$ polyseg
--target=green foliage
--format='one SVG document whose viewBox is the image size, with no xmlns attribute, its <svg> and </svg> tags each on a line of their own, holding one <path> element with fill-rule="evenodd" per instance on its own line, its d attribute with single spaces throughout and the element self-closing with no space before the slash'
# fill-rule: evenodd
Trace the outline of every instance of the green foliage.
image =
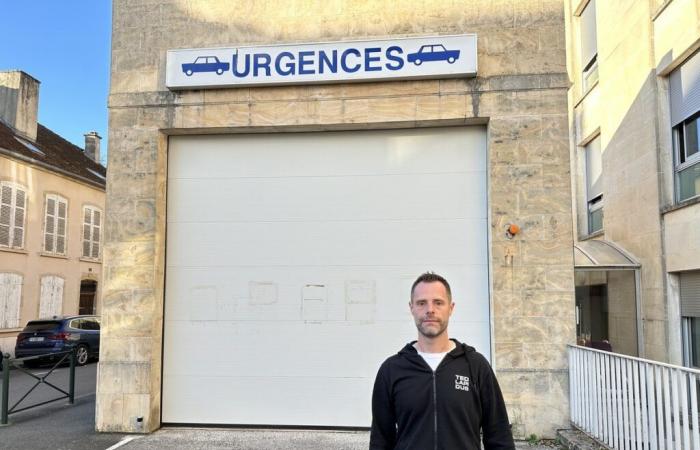
<svg viewBox="0 0 700 450">
<path fill-rule="evenodd" d="M 539 443 L 539 439 L 537 435 L 533 433 L 528 436 L 526 440 L 529 445 L 536 445 Z"/>
</svg>

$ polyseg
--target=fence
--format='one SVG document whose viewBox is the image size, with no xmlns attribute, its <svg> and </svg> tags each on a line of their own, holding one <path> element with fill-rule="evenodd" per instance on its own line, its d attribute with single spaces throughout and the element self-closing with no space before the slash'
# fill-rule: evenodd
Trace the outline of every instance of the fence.
<svg viewBox="0 0 700 450">
<path fill-rule="evenodd" d="M 74 404 L 75 382 L 76 349 L 74 348 L 68 351 L 58 352 L 47 355 L 40 355 L 22 358 L 11 359 L 8 354 L 2 355 L 0 352 L 0 358 L 2 366 L 2 396 L 0 399 L 0 425 L 8 425 L 8 415 L 68 398 L 69 404 Z M 36 380 L 35 384 L 17 401 L 11 407 L 9 403 L 10 381 L 10 369 L 13 368 Z M 19 408 L 18 406 L 29 397 L 32 392 L 40 385 L 45 385 L 64 395 L 55 398 Z M 58 361 L 46 372 L 39 376 L 23 368 L 22 365 L 25 361 L 38 361 L 45 356 L 58 357 Z M 69 372 L 68 391 L 63 390 L 47 380 L 57 367 L 67 361 L 69 365 Z"/>
<path fill-rule="evenodd" d="M 572 421 L 574 425 L 609 447 L 622 450 L 700 449 L 698 413 L 698 400 L 700 371 L 688 368 L 577 346 L 569 346 L 570 399 Z"/>
</svg>

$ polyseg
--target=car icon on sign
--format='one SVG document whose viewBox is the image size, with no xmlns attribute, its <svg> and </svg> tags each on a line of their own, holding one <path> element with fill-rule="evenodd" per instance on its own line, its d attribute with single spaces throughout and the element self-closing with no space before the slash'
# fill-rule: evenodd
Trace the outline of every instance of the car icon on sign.
<svg viewBox="0 0 700 450">
<path fill-rule="evenodd" d="M 182 64 L 182 70 L 187 76 L 191 76 L 194 72 L 214 72 L 219 75 L 220 75 L 229 70 L 229 63 L 221 62 L 219 60 L 216 56 L 201 56 L 196 58 L 194 62 Z"/>
<path fill-rule="evenodd" d="M 408 54 L 407 57 L 408 62 L 412 62 L 416 65 L 420 65 L 425 61 L 446 61 L 451 64 L 455 62 L 459 58 L 460 52 L 459 50 L 447 50 L 442 44 L 438 44 L 434 45 L 423 45 L 418 52 Z"/>
</svg>

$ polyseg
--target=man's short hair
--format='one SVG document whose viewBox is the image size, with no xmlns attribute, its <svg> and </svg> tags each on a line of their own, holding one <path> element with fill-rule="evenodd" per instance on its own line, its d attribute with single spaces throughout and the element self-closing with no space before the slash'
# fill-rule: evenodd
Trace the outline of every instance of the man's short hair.
<svg viewBox="0 0 700 450">
<path fill-rule="evenodd" d="M 433 272 L 425 272 L 418 277 L 414 282 L 411 289 L 411 302 L 412 300 L 415 288 L 419 283 L 428 283 L 439 282 L 444 286 L 450 301 L 452 300 L 451 288 L 448 282 L 445 278 L 438 274 Z"/>
</svg>

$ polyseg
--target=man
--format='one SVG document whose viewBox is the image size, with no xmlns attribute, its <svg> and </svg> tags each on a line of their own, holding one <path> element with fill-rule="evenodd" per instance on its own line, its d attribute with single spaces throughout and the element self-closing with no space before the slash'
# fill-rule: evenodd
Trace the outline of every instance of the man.
<svg viewBox="0 0 700 450">
<path fill-rule="evenodd" d="M 450 450 L 466 449 L 480 450 L 480 432 L 483 432 L 484 449 L 514 449 L 514 444 L 502 395 L 494 374 L 486 359 L 473 348 L 448 337 L 448 321 L 454 309 L 449 283 L 442 277 L 434 273 L 424 273 L 413 283 L 409 305 L 418 331 L 418 340 L 408 344 L 397 354 L 387 359 L 380 368 L 375 381 L 372 403 L 373 417 L 369 450 L 400 449 L 423 450 L 437 449 Z"/>
</svg>

